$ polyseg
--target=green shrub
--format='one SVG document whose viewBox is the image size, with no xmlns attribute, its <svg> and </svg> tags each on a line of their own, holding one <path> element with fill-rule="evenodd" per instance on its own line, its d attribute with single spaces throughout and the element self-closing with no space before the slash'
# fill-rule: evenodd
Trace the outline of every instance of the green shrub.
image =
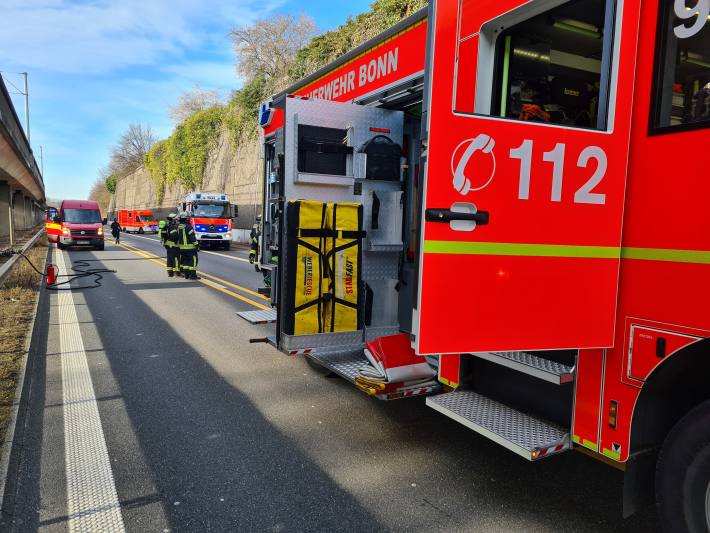
<svg viewBox="0 0 710 533">
<path fill-rule="evenodd" d="M 118 177 L 114 174 L 110 174 L 105 180 L 105 184 L 106 188 L 111 194 L 115 194 L 117 185 Z"/>
<path fill-rule="evenodd" d="M 214 107 L 195 113 L 183 123 L 177 126 L 171 136 L 167 139 L 154 144 L 145 159 L 145 164 L 156 184 L 160 202 L 164 193 L 165 183 L 179 183 L 189 189 L 195 189 L 202 184 L 204 170 L 209 154 L 215 145 L 224 122 L 226 109 L 222 107 Z"/>
</svg>

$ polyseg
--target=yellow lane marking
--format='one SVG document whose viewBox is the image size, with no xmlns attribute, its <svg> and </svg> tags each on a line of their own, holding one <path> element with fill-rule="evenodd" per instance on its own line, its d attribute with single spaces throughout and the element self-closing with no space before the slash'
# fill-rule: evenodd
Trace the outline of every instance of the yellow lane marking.
<svg viewBox="0 0 710 533">
<path fill-rule="evenodd" d="M 228 255 L 217 252 L 209 251 L 202 249 L 201 248 L 200 253 L 204 253 L 218 256 L 233 260 L 245 262 L 249 263 L 249 260 L 242 258 Z M 158 243 L 160 243 L 160 241 L 151 238 L 138 235 L 130 235 L 133 237 L 139 238 L 147 240 Z"/>
<path fill-rule="evenodd" d="M 199 282 L 203 284 L 255 307 L 262 310 L 271 310 L 271 307 L 266 306 L 242 296 L 234 292 L 203 279 L 200 279 Z M 152 255 L 132 246 L 121 243 L 117 245 L 135 254 L 143 257 L 163 267 L 165 266 L 163 262 L 155 259 L 156 256 Z"/>
<path fill-rule="evenodd" d="M 210 278 L 216 281 L 256 297 L 265 301 L 270 301 L 270 298 L 242 286 L 235 284 L 211 274 L 200 271 L 197 272 L 201 275 Z M 210 253 L 216 255 L 218 255 L 232 259 L 237 259 L 241 260 L 243 259 L 235 258 L 213 252 L 207 252 L 203 250 L 200 250 L 200 253 Z M 133 245 L 127 245 L 132 247 L 145 253 L 152 253 L 139 248 Z M 154 255 L 155 258 L 160 256 Z M 152 238 L 147 240 L 153 240 Z"/>
<path fill-rule="evenodd" d="M 268 306 L 263 305 L 248 299 L 234 292 L 203 279 L 197 281 L 204 284 L 210 287 L 223 293 L 245 302 L 262 310 L 269 311 L 273 309 Z"/>
<path fill-rule="evenodd" d="M 201 276 L 209 278 L 217 282 L 222 283 L 228 286 L 241 291 L 259 298 L 265 301 L 270 301 L 270 298 L 244 287 L 233 283 L 223 279 L 217 276 L 210 274 L 198 270 L 198 272 Z M 152 255 L 152 257 L 162 259 L 158 256 L 139 248 L 132 245 L 126 245 L 131 247 L 144 253 Z"/>
<path fill-rule="evenodd" d="M 203 253 L 220 256 L 228 259 L 245 262 L 249 263 L 248 259 L 241 258 L 239 257 L 231 256 L 217 252 L 214 252 L 201 249 L 199 253 Z"/>
</svg>

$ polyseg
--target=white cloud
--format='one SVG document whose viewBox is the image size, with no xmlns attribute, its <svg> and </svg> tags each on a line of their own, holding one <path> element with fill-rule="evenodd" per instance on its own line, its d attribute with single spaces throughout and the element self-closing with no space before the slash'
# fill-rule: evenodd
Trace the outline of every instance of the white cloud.
<svg viewBox="0 0 710 533">
<path fill-rule="evenodd" d="M 201 2 L 188 0 L 4 0 L 0 20 L 0 65 L 29 69 L 35 68 L 62 73 L 109 73 L 125 67 L 154 64 L 167 55 L 179 57 L 202 44 L 214 40 L 214 25 L 230 26 L 246 24 L 264 15 L 282 4 L 282 0 L 213 0 Z"/>
</svg>

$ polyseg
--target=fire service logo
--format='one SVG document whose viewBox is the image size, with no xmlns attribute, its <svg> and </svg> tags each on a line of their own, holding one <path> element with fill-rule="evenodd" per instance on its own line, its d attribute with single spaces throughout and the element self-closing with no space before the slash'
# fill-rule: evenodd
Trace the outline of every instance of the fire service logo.
<svg viewBox="0 0 710 533">
<path fill-rule="evenodd" d="M 304 282 L 303 280 L 304 294 L 306 296 L 311 296 L 313 293 L 313 258 L 310 256 L 303 256 L 304 268 Z"/>
<path fill-rule="evenodd" d="M 456 191 L 465 196 L 470 192 L 482 190 L 490 184 L 495 174 L 496 166 L 496 160 L 493 151 L 496 142 L 489 135 L 481 133 L 476 137 L 461 142 L 453 152 L 451 162 L 451 170 L 453 177 L 453 186 Z M 490 161 L 487 166 L 481 161 L 474 165 L 477 161 L 472 161 L 477 153 L 483 154 Z M 489 171 L 484 167 L 491 167 Z"/>
<path fill-rule="evenodd" d="M 350 259 L 346 259 L 345 268 L 345 279 L 344 283 L 345 289 L 345 293 L 349 295 L 354 293 L 354 263 Z"/>
</svg>

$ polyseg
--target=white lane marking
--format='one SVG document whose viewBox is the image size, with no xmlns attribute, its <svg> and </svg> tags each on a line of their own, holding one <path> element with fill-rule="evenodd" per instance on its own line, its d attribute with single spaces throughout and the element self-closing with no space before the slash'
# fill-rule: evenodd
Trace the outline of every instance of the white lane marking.
<svg viewBox="0 0 710 533">
<path fill-rule="evenodd" d="M 227 255 L 221 253 L 204 250 L 200 249 L 199 253 L 203 253 L 220 256 L 225 258 L 249 263 L 248 259 Z"/>
<path fill-rule="evenodd" d="M 224 254 L 218 252 L 208 251 L 200 248 L 199 253 L 203 253 L 208 254 L 220 256 L 225 258 L 249 263 L 248 259 L 238 257 Z M 137 235 L 132 234 L 131 237 L 139 238 L 147 240 L 154 242 L 159 245 L 161 244 L 158 240 L 143 236 Z"/>
<path fill-rule="evenodd" d="M 68 512 L 68 527 L 71 532 L 96 532 L 124 533 L 125 530 L 107 448 L 99 414 L 83 341 L 79 327 L 72 291 L 58 291 L 59 324 L 62 380 Z M 57 264 L 62 275 L 67 273 L 63 252 L 57 251 Z"/>
</svg>

